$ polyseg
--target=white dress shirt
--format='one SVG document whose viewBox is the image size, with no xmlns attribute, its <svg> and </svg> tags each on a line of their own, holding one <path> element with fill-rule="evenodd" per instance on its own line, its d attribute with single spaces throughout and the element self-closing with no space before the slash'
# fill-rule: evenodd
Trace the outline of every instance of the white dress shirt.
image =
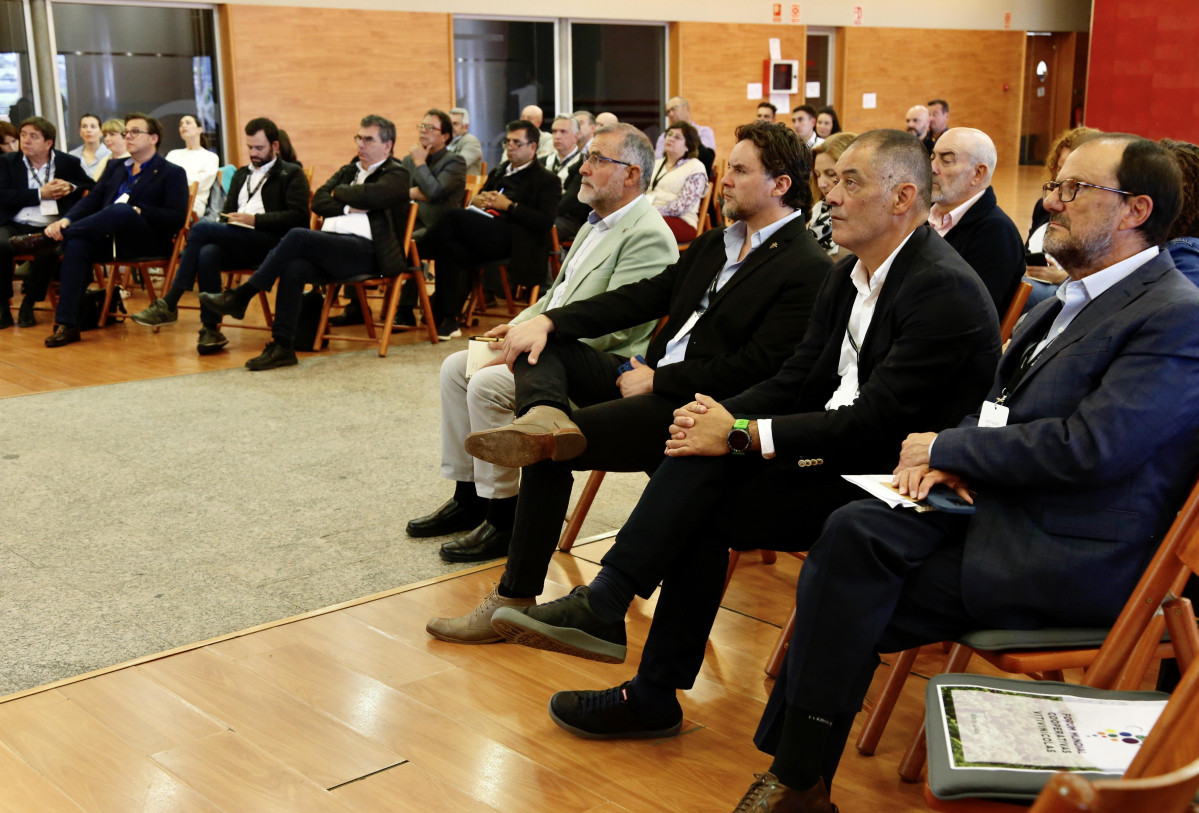
<svg viewBox="0 0 1199 813">
<path fill-rule="evenodd" d="M 350 205 L 344 205 L 343 210 L 343 215 L 325 219 L 321 231 L 340 234 L 356 235 L 369 240 L 373 240 L 367 212 L 351 212 Z M 356 162 L 358 168 L 353 185 L 361 185 L 383 163 L 388 159 L 384 158 L 380 161 L 367 167 L 363 167 L 360 161 Z"/>
<path fill-rule="evenodd" d="M 593 211 L 588 215 L 587 222 L 592 225 L 580 246 L 574 251 L 568 263 L 560 272 L 560 283 L 555 286 L 547 309 L 561 306 L 568 287 L 577 269 L 583 266 L 588 256 L 601 241 L 606 234 L 617 225 L 642 196 L 638 195 L 634 200 L 602 219 Z"/>
</svg>

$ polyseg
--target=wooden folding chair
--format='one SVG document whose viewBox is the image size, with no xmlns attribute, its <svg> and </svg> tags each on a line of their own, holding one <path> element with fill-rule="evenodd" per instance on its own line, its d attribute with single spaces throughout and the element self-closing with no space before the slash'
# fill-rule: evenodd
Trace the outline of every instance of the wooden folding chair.
<svg viewBox="0 0 1199 813">
<path fill-rule="evenodd" d="M 709 182 L 707 186 L 699 208 L 699 215 L 697 223 L 696 238 L 709 228 L 709 207 L 715 186 L 713 183 Z M 681 252 L 687 249 L 693 241 L 678 244 L 678 249 Z"/>
<path fill-rule="evenodd" d="M 481 190 L 487 179 L 487 174 L 472 175 L 467 174 L 465 183 L 464 208 L 468 206 L 475 195 Z"/>
<path fill-rule="evenodd" d="M 1133 690 L 1140 685 L 1154 657 L 1161 655 L 1163 632 L 1168 629 L 1174 655 L 1186 676 L 1174 693 L 1183 699 L 1157 721 L 1164 728 L 1158 736 L 1151 734 L 1123 777 L 1129 781 L 1186 769 L 1199 757 L 1199 726 L 1194 725 L 1199 706 L 1197 697 L 1199 634 L 1191 601 L 1179 597 L 1189 579 L 1199 568 L 1199 481 L 1195 483 L 1188 498 L 1085 672 L 1081 685 L 1104 690 Z M 925 797 L 934 810 L 976 813 L 1000 809 L 994 803 L 983 800 L 944 800 L 934 797 L 926 784 Z M 1027 690 L 1033 683 L 1011 680 L 1013 690 Z M 967 675 L 952 675 L 952 680 L 969 680 Z"/>
<path fill-rule="evenodd" d="M 158 297 L 150 271 L 155 268 L 162 269 L 164 282 L 168 282 L 173 277 L 188 232 L 196 217 L 193 209 L 199 183 L 191 183 L 189 189 L 187 216 L 184 225 L 175 235 L 172 251 L 168 257 L 132 258 L 115 258 L 108 263 L 95 265 L 96 270 L 106 276 L 104 283 L 105 297 L 101 311 L 99 327 L 105 327 L 111 314 L 109 310 L 119 281 L 130 287 L 135 275 L 138 274 L 152 302 Z"/>
<path fill-rule="evenodd" d="M 387 277 L 376 274 L 364 275 L 328 282 L 313 349 L 319 352 L 324 341 L 342 341 L 378 343 L 378 356 L 387 357 L 401 285 L 410 278 L 415 283 L 430 340 L 434 345 L 439 342 L 426 285 L 419 264 L 411 265 L 396 277 Z M 330 309 L 341 287 L 354 287 L 364 317 L 367 336 L 363 337 L 330 332 L 328 322 Z M 417 205 L 414 200 L 410 205 L 402 245 L 405 258 L 410 258 L 414 244 L 412 239 L 417 213 Z M 381 291 L 384 299 L 383 318 L 381 322 L 375 322 L 372 309 L 366 298 L 367 290 Z"/>
</svg>

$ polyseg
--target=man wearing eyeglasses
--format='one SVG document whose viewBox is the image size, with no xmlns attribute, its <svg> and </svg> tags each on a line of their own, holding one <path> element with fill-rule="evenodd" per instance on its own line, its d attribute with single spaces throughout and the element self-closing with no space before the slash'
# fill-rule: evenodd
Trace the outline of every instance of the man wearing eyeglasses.
<svg viewBox="0 0 1199 813">
<path fill-rule="evenodd" d="M 186 171 L 167 161 L 156 152 L 163 132 L 159 121 L 141 112 L 126 115 L 124 137 L 130 157 L 122 161 L 111 160 L 93 191 L 68 211 L 65 216 L 46 227 L 45 235 L 63 243 L 60 296 L 56 312 L 54 333 L 45 340 L 46 347 L 54 348 L 79 341 L 78 311 L 85 291 L 93 277 L 93 263 L 111 260 L 114 243 L 117 257 L 167 257 L 172 253 L 174 236 L 186 223 L 189 192 Z"/>
<path fill-rule="evenodd" d="M 458 320 L 470 288 L 472 272 L 482 263 L 509 258 L 508 277 L 512 285 L 542 285 L 546 282 L 551 229 L 562 190 L 559 178 L 536 159 L 539 137 L 537 127 L 528 120 L 516 120 L 508 125 L 505 145 L 508 160 L 491 171 L 485 184 L 468 209 L 448 212 L 426 235 L 421 245 L 422 257 L 436 261 L 437 284 L 433 304 L 439 338 L 446 339 L 461 336 Z"/>
<path fill-rule="evenodd" d="M 997 161 L 996 149 L 991 139 L 982 131 L 970 128 L 954 128 L 945 132 L 932 147 L 932 208 L 929 215 L 929 224 L 948 241 L 985 283 L 1000 318 L 1004 314 L 1025 270 L 1023 239 L 1011 218 L 999 208 L 991 180 Z"/>
<path fill-rule="evenodd" d="M 881 654 L 955 638 L 971 630 L 1058 627 L 1110 627 L 1190 488 L 1199 447 L 1199 293 L 1159 248 L 1179 210 L 1182 178 L 1164 148 L 1136 136 L 1109 133 L 1078 146 L 1046 189 L 1043 206 L 1051 214 L 1044 242 L 1070 276 L 1055 296 L 1034 308 L 1017 331 L 980 409 L 951 430 L 911 435 L 904 441 L 892 482 L 901 492 L 924 500 L 934 486 L 950 489 L 973 506 L 973 514 L 892 510 L 877 500 L 856 501 L 833 514 L 800 571 L 795 631 L 755 739 L 759 748 L 775 756 L 769 771 L 752 785 L 742 804 L 756 810 L 827 810 L 827 786 Z"/>
<path fill-rule="evenodd" d="M 247 281 L 236 289 L 218 294 L 200 293 L 201 304 L 218 314 L 243 319 L 249 302 L 261 292 L 269 291 L 278 279 L 272 337 L 262 354 L 246 362 L 247 369 L 259 371 L 297 364 L 294 342 L 300 314 L 304 285 L 370 274 L 395 278 L 408 267 L 402 244 L 408 218 L 410 175 L 392 155 L 396 134 L 394 123 L 379 115 L 364 116 L 354 139 L 357 149 L 356 159 L 337 170 L 315 194 L 311 211 L 324 218 L 321 232 L 298 228 L 288 232 Z"/>
<path fill-rule="evenodd" d="M 515 370 L 515 420 L 507 427 L 468 435 L 466 451 L 490 464 L 523 468 L 507 565 L 498 588 L 470 613 L 458 619 L 433 619 L 426 628 L 439 638 L 476 643 L 500 641 L 502 636 L 488 626 L 492 614 L 501 607 L 526 608 L 536 603 L 565 516 L 574 470 L 652 471 L 661 463 L 672 412 L 700 391 L 731 395 L 774 375 L 801 339 L 831 261 L 806 230 L 804 215 L 810 204 L 811 156 L 792 131 L 782 125 L 757 122 L 739 128 L 724 183 L 726 216 L 736 224 L 700 235 L 676 263 L 660 274 L 581 301 L 559 304 L 505 332 L 504 358 Z M 581 340 L 668 316 L 642 357 L 602 352 Z M 598 154 L 593 148 L 582 168 L 587 186 L 632 171 L 610 153 Z M 445 631 L 466 627 L 471 634 L 454 637 Z M 527 440 L 532 453 L 517 450 Z"/>
<path fill-rule="evenodd" d="M 53 241 L 41 239 L 46 226 L 81 199 L 94 183 L 77 158 L 55 149 L 56 127 L 42 117 L 30 117 L 20 123 L 20 150 L 0 156 L 0 298 L 0 328 L 12 327 L 13 321 L 8 300 L 12 293 L 14 255 L 33 252 L 32 275 L 27 281 L 27 290 L 19 310 L 17 326 L 32 328 L 36 323 L 33 311 L 34 304 L 44 298 L 49 281 L 57 263 Z"/>
</svg>

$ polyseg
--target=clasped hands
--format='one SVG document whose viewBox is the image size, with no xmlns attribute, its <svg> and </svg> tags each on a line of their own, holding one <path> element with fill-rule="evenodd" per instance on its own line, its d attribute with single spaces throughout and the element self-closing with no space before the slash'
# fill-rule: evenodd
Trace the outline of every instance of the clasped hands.
<svg viewBox="0 0 1199 813">
<path fill-rule="evenodd" d="M 945 484 L 969 504 L 973 504 L 973 499 L 968 489 L 968 484 L 963 478 L 942 470 L 931 468 L 929 451 L 937 432 L 909 434 L 902 443 L 899 461 L 893 472 L 892 485 L 902 495 L 908 495 L 917 500 L 924 500 L 933 486 L 939 484 Z"/>
<path fill-rule="evenodd" d="M 734 416 L 714 399 L 696 392 L 695 400 L 674 411 L 673 422 L 669 428 L 670 436 L 666 443 L 665 454 L 672 457 L 693 456 L 718 456 L 729 452 L 727 440 L 729 431 L 733 428 Z"/>
<path fill-rule="evenodd" d="M 74 185 L 67 181 L 56 178 L 43 185 L 39 190 L 41 199 L 54 200 L 58 200 L 71 193 L 75 189 Z"/>
<path fill-rule="evenodd" d="M 497 211 L 507 211 L 512 206 L 512 201 L 500 191 L 487 191 L 478 193 L 472 200 L 471 204 L 483 209 L 493 209 Z"/>
</svg>

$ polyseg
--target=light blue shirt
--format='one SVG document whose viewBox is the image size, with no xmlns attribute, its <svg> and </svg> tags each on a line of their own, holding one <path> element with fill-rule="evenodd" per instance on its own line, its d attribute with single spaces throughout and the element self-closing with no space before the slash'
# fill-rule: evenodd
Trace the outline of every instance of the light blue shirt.
<svg viewBox="0 0 1199 813">
<path fill-rule="evenodd" d="M 748 228 L 746 222 L 740 221 L 725 230 L 723 236 L 726 255 L 726 263 L 715 279 L 713 284 L 704 295 L 695 312 L 668 343 L 664 354 L 656 367 L 660 368 L 684 359 L 692 328 L 710 305 L 710 296 L 721 289 L 742 266 L 745 260 L 738 259 L 745 241 Z M 750 252 L 746 254 L 746 259 L 781 228 L 796 218 L 802 216 L 802 212 L 796 211 L 760 230 L 750 237 Z"/>
</svg>

